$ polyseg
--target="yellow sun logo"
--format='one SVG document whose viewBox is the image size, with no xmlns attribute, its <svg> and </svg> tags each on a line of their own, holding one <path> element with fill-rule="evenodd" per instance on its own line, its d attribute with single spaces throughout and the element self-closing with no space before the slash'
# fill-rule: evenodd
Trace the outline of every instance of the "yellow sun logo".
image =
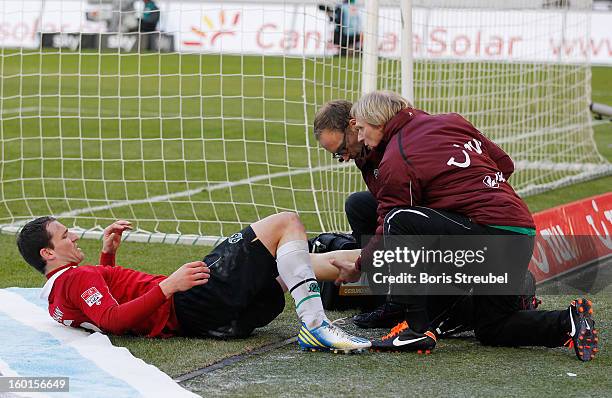
<svg viewBox="0 0 612 398">
<path fill-rule="evenodd" d="M 189 45 L 201 46 L 205 44 L 205 40 L 209 39 L 209 43 L 212 47 L 216 44 L 217 40 L 224 36 L 232 36 L 236 34 L 235 28 L 240 20 L 241 14 L 239 11 L 227 16 L 225 10 L 220 10 L 216 21 L 207 15 L 203 16 L 202 20 L 207 29 L 203 30 L 198 27 L 192 26 L 190 31 L 200 38 L 200 41 L 185 41 L 184 44 Z"/>
</svg>

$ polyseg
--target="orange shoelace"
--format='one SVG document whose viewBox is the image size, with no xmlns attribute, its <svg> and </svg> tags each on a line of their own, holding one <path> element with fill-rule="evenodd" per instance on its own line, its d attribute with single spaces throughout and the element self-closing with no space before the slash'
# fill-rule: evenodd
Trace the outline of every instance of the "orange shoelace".
<svg viewBox="0 0 612 398">
<path fill-rule="evenodd" d="M 382 337 L 382 341 L 396 336 L 404 330 L 408 328 L 409 327 L 407 322 L 403 321 L 391 329 L 390 333 L 385 336 Z"/>
</svg>

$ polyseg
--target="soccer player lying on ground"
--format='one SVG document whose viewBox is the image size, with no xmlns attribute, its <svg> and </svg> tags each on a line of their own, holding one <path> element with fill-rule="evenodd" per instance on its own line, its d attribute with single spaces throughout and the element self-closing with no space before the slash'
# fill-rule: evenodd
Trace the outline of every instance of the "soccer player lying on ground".
<svg viewBox="0 0 612 398">
<path fill-rule="evenodd" d="M 360 251 L 348 251 L 309 255 L 304 226 L 296 214 L 284 212 L 267 217 L 232 235 L 209 253 L 203 260 L 184 264 L 169 276 L 151 275 L 115 265 L 115 256 L 124 231 L 131 229 L 130 222 L 119 220 L 104 229 L 100 266 L 79 265 L 85 256 L 77 244 L 78 236 L 52 217 L 41 217 L 26 224 L 17 237 L 17 245 L 22 256 L 30 265 L 48 278 L 41 295 L 49 301 L 49 312 L 53 319 L 64 325 L 117 334 L 144 335 L 150 337 L 169 337 L 174 335 L 231 338 L 246 338 L 255 328 L 267 325 L 281 313 L 284 307 L 284 293 L 288 288 L 295 301 L 297 314 L 302 324 L 298 338 L 301 349 L 348 352 L 361 351 L 371 346 L 369 340 L 349 335 L 331 323 L 324 313 L 315 276 L 327 280 L 346 279 L 354 267 L 337 268 L 330 263 L 332 258 L 342 259 L 344 264 L 354 262 Z"/>
<path fill-rule="evenodd" d="M 514 170 L 514 164 L 507 154 L 458 114 L 430 115 L 414 107 L 405 99 L 393 92 L 376 91 L 364 95 L 351 108 L 352 123 L 357 131 L 357 141 L 364 144 L 372 160 L 373 178 L 365 183 L 376 199 L 378 216 L 376 234 L 361 251 L 366 264 L 371 264 L 373 251 L 395 236 L 458 235 L 521 237 L 502 240 L 507 253 L 512 253 L 512 266 L 518 275 L 525 275 L 533 252 L 535 225 L 526 205 L 507 181 Z M 566 343 L 574 346 L 577 357 L 584 362 L 592 359 L 597 351 L 598 341 L 592 317 L 591 301 L 584 299 L 574 300 L 567 310 L 553 311 L 522 310 L 520 295 L 493 295 L 489 293 L 473 294 L 474 331 L 477 339 L 483 344 L 498 346 L 538 346 L 557 347 Z M 427 307 L 428 296 L 407 293 L 403 299 L 406 305 L 405 322 L 400 323 L 385 337 L 372 343 L 372 347 L 381 350 L 396 350 L 413 351 L 434 349 L 437 338 Z M 319 138 L 319 142 L 328 150 L 347 160 L 349 156 L 347 140 L 337 134 L 328 136 L 336 141 Z M 354 265 L 360 270 L 360 257 Z M 422 269 L 426 264 L 416 263 L 417 268 Z M 509 242 L 518 242 L 516 246 L 508 247 Z M 390 294 L 399 286 L 391 285 Z"/>
</svg>

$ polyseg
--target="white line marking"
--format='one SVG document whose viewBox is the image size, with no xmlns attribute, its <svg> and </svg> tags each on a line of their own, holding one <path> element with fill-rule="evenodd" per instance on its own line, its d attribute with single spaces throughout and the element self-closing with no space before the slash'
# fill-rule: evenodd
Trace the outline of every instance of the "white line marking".
<svg viewBox="0 0 612 398">
<path fill-rule="evenodd" d="M 342 168 L 350 167 L 351 163 L 344 162 L 332 165 L 298 169 L 291 171 L 261 175 L 236 181 L 222 183 L 169 194 L 156 196 L 144 199 L 120 201 L 103 205 L 84 208 L 57 214 L 57 218 L 76 216 L 84 213 L 102 211 L 126 206 L 166 201 L 177 198 L 198 194 L 205 191 L 213 191 L 252 183 L 268 179 L 277 178 Z M 20 108 L 3 109 L 0 114 L 16 114 L 32 112 L 56 112 L 56 115 L 41 115 L 41 117 L 48 117 L 61 116 L 60 112 L 76 113 L 78 117 L 84 113 L 91 113 L 95 116 L 106 117 L 129 116 L 166 118 L 185 117 L 190 115 L 162 114 L 158 112 L 140 111 L 131 112 L 122 110 L 118 116 L 115 112 L 105 116 L 104 110 L 89 108 L 24 107 Z M 576 171 L 576 172 L 605 174 L 612 173 L 612 165 L 608 164 L 580 163 L 554 163 L 546 161 L 537 162 L 520 161 L 516 162 L 517 170 L 538 169 L 564 171 Z M 497 143 L 511 142 L 523 138 L 532 137 L 583 126 L 575 125 L 551 130 L 539 130 L 522 134 L 523 135 L 497 139 Z M 160 234 L 155 240 L 160 239 L 164 241 L 175 239 L 177 235 Z M 596 126 L 611 122 L 606 120 L 591 120 L 592 126 Z M 200 239 L 189 237 L 187 244 L 200 244 Z M 304 124 L 305 120 L 282 120 L 291 123 Z M 134 240 L 142 241 L 141 234 L 134 234 Z M 533 187 L 525 187 L 520 193 L 530 192 Z M 26 223 L 25 220 L 11 225 L 17 227 Z"/>
<path fill-rule="evenodd" d="M 39 107 L 26 107 L 22 108 L 16 108 L 2 109 L 1 113 L 2 115 L 9 114 L 16 114 L 34 112 L 39 110 Z"/>
<path fill-rule="evenodd" d="M 608 172 L 608 173 L 612 172 L 612 164 L 579 163 L 572 163 L 562 162 L 556 163 L 548 161 L 538 161 L 534 162 L 530 161 L 516 161 L 515 166 L 517 171 L 533 169 L 542 170 L 560 171 L 587 172 L 599 172 L 603 173 Z"/>
<path fill-rule="evenodd" d="M 169 194 L 156 196 L 143 199 L 119 201 L 110 204 L 90 207 L 65 212 L 55 215 L 56 218 L 70 217 L 85 213 L 100 211 L 121 207 L 140 204 L 144 204 L 152 202 L 161 202 L 181 197 L 195 195 L 205 191 L 211 192 L 217 190 L 224 189 L 236 186 L 245 185 L 263 180 L 290 176 L 304 174 L 313 172 L 329 170 L 337 168 L 347 168 L 353 164 L 344 162 L 336 164 L 316 167 L 311 169 L 309 168 L 303 168 L 285 172 L 280 172 L 252 177 L 235 181 L 222 183 Z"/>
<path fill-rule="evenodd" d="M 213 191 L 252 183 L 268 179 L 304 174 L 313 172 L 352 167 L 352 163 L 345 162 L 324 166 L 320 166 L 313 168 L 303 168 L 285 172 L 281 172 L 257 176 L 236 181 L 222 183 L 169 194 L 156 196 L 142 199 L 120 201 L 104 205 L 83 208 L 61 213 L 54 216 L 58 218 L 67 217 L 71 217 L 90 212 L 95 212 L 132 205 L 145 204 L 153 202 L 162 202 L 177 198 L 198 194 L 205 191 Z M 516 170 L 533 169 L 561 170 L 574 171 L 609 173 L 612 172 L 612 165 L 606 164 L 601 165 L 593 164 L 563 163 L 518 161 Z M 26 224 L 26 220 L 11 224 L 16 227 Z M 164 235 L 161 239 L 165 240 L 174 238 Z M 529 189 L 529 187 L 523 189 Z"/>
<path fill-rule="evenodd" d="M 577 124 L 565 126 L 554 128 L 544 128 L 508 137 L 504 137 L 496 138 L 492 139 L 495 143 L 501 145 L 501 144 L 521 142 L 527 138 L 537 137 L 542 136 L 556 134 L 564 132 L 573 131 L 588 127 L 587 123 L 583 124 Z M 604 123 L 610 123 L 609 121 L 603 120 L 591 120 L 591 125 L 594 127 Z M 482 129 L 481 131 L 486 131 L 486 129 Z"/>
<path fill-rule="evenodd" d="M 3 109 L 1 114 L 21 115 L 23 113 L 42 112 L 51 114 L 35 115 L 31 116 L 47 117 L 80 116 L 115 118 L 128 117 L 155 118 L 193 118 L 204 117 L 198 113 L 194 113 L 186 112 L 182 114 L 163 113 L 155 111 L 146 110 L 142 111 L 136 110 L 128 110 L 122 109 L 117 112 L 116 110 L 107 108 L 88 108 L 84 107 L 80 108 L 52 107 L 47 106 L 45 107 L 30 107 Z M 307 125 L 308 122 L 304 119 L 272 118 L 266 120 L 272 122 L 284 122 L 299 125 Z M 260 120 L 263 118 L 236 115 L 232 118 L 236 119 L 253 120 Z M 73 115 L 67 115 L 64 113 L 75 114 Z"/>
<path fill-rule="evenodd" d="M 53 115 L 39 115 L 43 117 L 51 117 L 62 116 L 62 113 L 73 113 L 77 116 L 87 114 L 92 116 L 109 117 L 149 117 L 166 118 L 197 117 L 201 114 L 191 114 L 187 112 L 183 114 L 165 114 L 155 111 L 144 110 L 142 111 L 121 109 L 118 113 L 114 109 L 104 108 L 103 109 L 83 107 L 79 108 L 54 107 L 44 106 L 42 107 L 36 106 L 30 107 L 3 109 L 0 114 L 13 114 L 18 115 L 22 113 L 41 112 L 49 112 Z M 567 126 L 551 129 L 541 129 L 510 137 L 503 137 L 493 140 L 498 144 L 516 142 L 525 138 L 566 131 L 586 127 L 580 124 Z M 280 120 L 271 120 L 300 124 L 306 124 L 309 122 L 304 119 L 284 119 Z M 596 119 L 592 119 L 591 124 L 593 127 L 612 122 L 605 119 L 600 120 Z M 243 119 L 249 119 L 247 116 Z M 486 128 L 481 129 L 486 131 Z"/>
</svg>

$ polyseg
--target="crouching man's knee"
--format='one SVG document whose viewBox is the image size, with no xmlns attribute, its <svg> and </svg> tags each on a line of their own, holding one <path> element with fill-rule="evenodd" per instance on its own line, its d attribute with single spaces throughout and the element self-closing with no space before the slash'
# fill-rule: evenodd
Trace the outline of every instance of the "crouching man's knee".
<svg viewBox="0 0 612 398">
<path fill-rule="evenodd" d="M 363 193 L 361 192 L 353 192 L 355 193 L 350 194 L 345 201 L 345 213 L 348 214 L 357 214 L 359 213 L 364 210 L 361 208 L 360 203 L 361 202 L 360 198 Z"/>
</svg>

